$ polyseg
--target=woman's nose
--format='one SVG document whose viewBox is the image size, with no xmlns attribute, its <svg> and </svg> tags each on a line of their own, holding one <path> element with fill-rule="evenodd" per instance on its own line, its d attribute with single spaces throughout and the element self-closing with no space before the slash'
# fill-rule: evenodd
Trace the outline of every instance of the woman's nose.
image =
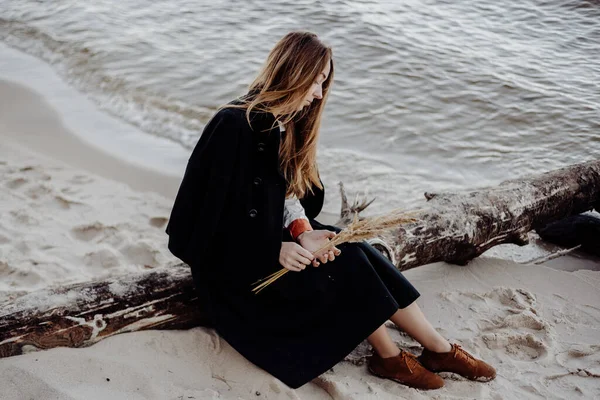
<svg viewBox="0 0 600 400">
<path fill-rule="evenodd" d="M 319 87 L 313 94 L 314 97 L 318 99 L 322 99 L 322 89 Z"/>
</svg>

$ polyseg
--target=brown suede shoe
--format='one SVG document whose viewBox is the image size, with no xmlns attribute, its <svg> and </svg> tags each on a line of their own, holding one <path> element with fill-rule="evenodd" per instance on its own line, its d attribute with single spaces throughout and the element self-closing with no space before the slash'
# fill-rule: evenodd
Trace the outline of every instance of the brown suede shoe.
<svg viewBox="0 0 600 400">
<path fill-rule="evenodd" d="M 452 344 L 452 350 L 445 353 L 437 353 L 424 349 L 421 355 L 418 359 L 424 367 L 433 372 L 451 372 L 456 373 L 470 380 L 484 381 L 490 381 L 496 377 L 496 372 L 494 368 L 485 362 L 475 358 L 456 344 Z"/>
<path fill-rule="evenodd" d="M 368 368 L 371 373 L 379 377 L 393 380 L 413 388 L 424 389 L 437 389 L 445 386 L 442 378 L 424 368 L 417 360 L 415 356 L 402 350 L 398 356 L 387 358 L 381 358 L 376 352 L 368 359 Z"/>
</svg>

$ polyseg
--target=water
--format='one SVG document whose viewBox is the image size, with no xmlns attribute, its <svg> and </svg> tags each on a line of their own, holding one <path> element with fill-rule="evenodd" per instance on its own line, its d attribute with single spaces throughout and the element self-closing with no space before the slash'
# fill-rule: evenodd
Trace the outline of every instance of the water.
<svg viewBox="0 0 600 400">
<path fill-rule="evenodd" d="M 0 0 L 0 41 L 41 58 L 52 65 L 65 80 L 90 96 L 102 109 L 137 126 L 149 134 L 166 137 L 191 149 L 208 119 L 218 106 L 245 92 L 275 42 L 290 30 L 303 29 L 313 31 L 334 48 L 336 80 L 327 106 L 320 139 L 319 160 L 322 175 L 330 193 L 336 191 L 335 183 L 342 180 L 351 194 L 361 190 L 378 198 L 371 209 L 379 211 L 398 206 L 410 207 L 421 201 L 423 192 L 464 189 L 498 184 L 503 180 L 599 158 L 600 150 L 600 3 L 587 1 L 388 1 L 294 1 L 272 0 L 250 1 L 154 1 L 126 0 L 68 1 Z M 339 206 L 337 198 L 329 196 L 325 209 L 335 213 Z"/>
</svg>

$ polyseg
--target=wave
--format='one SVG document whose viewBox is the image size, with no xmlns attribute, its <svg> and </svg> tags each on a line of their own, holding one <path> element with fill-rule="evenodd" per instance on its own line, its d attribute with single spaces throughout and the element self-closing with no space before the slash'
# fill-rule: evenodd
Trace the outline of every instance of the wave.
<svg viewBox="0 0 600 400">
<path fill-rule="evenodd" d="M 36 57 L 50 64 L 59 75 L 75 88 L 89 96 L 101 109 L 129 123 L 150 134 L 167 138 L 181 144 L 187 148 L 192 148 L 204 126 L 217 109 L 194 105 L 161 93 L 154 93 L 134 85 L 121 77 L 111 76 L 102 66 L 97 53 L 89 47 L 77 42 L 61 40 L 38 28 L 20 22 L 0 18 L 0 40 L 9 46 Z"/>
</svg>

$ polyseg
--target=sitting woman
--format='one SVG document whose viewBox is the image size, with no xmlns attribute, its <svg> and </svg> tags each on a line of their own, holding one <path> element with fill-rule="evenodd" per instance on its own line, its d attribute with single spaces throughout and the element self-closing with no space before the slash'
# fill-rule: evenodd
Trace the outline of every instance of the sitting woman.
<svg viewBox="0 0 600 400">
<path fill-rule="evenodd" d="M 451 371 L 473 380 L 489 380 L 495 378 L 495 370 L 487 364 L 474 358 L 459 346 L 448 342 L 429 323 L 416 303 L 419 293 L 391 263 L 367 243 L 347 243 L 311 254 L 326 245 L 340 228 L 321 224 L 315 220 L 323 205 L 324 188 L 319 176 L 316 160 L 317 146 L 322 114 L 334 75 L 332 51 L 310 32 L 291 32 L 281 39 L 271 51 L 262 70 L 245 95 L 223 106 L 208 123 L 191 155 L 175 201 L 167 229 L 170 251 L 190 266 L 201 304 L 218 334 L 247 359 L 293 388 L 298 388 L 334 366 L 366 338 L 375 350 L 367 363 L 372 374 L 416 388 L 431 389 L 443 387 L 444 382 L 436 372 Z M 383 325 L 389 319 L 425 347 L 419 358 L 398 348 Z M 252 290 L 253 283 L 284 267 L 291 271 L 256 295 Z"/>
</svg>

